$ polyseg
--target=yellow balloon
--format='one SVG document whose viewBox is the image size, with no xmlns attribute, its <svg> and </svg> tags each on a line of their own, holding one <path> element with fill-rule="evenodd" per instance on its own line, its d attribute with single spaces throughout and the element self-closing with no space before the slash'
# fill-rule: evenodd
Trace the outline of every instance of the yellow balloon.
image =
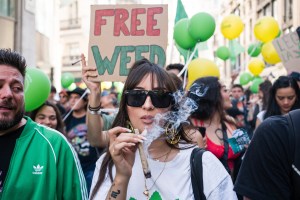
<svg viewBox="0 0 300 200">
<path fill-rule="evenodd" d="M 262 17 L 262 18 L 258 20 L 254 27 L 254 33 L 256 38 L 262 42 L 266 43 L 276 38 L 279 33 L 280 29 L 277 21 L 272 17 Z"/>
<path fill-rule="evenodd" d="M 236 15 L 231 14 L 231 15 L 224 17 L 224 18 L 221 23 L 221 31 L 224 37 L 231 40 L 236 38 L 240 35 L 244 28 L 244 25 L 240 17 Z"/>
<path fill-rule="evenodd" d="M 220 77 L 220 73 L 219 69 L 214 62 L 207 59 L 202 58 L 198 58 L 191 61 L 188 66 L 188 84 L 187 88 L 190 88 L 191 85 L 196 79 L 209 76 Z"/>
<path fill-rule="evenodd" d="M 281 60 L 275 48 L 272 43 L 272 41 L 265 43 L 262 48 L 261 53 L 265 61 L 270 64 L 275 64 L 279 62 L 281 62 Z"/>
<path fill-rule="evenodd" d="M 248 68 L 251 73 L 256 76 L 258 76 L 264 69 L 265 65 L 264 61 L 258 58 L 254 58 L 252 59 L 251 59 L 248 65 Z"/>
</svg>

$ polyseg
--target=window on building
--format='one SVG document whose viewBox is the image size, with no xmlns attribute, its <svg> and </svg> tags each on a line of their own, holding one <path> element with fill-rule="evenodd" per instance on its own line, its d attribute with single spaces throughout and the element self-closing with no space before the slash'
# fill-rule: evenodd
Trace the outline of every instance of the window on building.
<svg viewBox="0 0 300 200">
<path fill-rule="evenodd" d="M 272 15 L 276 20 L 280 19 L 278 18 L 277 5 L 277 0 L 273 0 L 272 3 Z"/>
<path fill-rule="evenodd" d="M 264 10 L 263 9 L 259 11 L 258 12 L 258 19 L 264 16 Z"/>
<path fill-rule="evenodd" d="M 293 0 L 289 0 L 289 15 L 288 16 L 290 20 L 292 19 L 293 15 Z"/>
<path fill-rule="evenodd" d="M 64 54 L 66 56 L 63 56 L 63 61 L 62 59 L 63 66 L 71 66 L 71 64 L 79 60 L 80 60 L 80 44 L 75 42 L 74 43 L 70 43 L 66 44 L 66 50 Z M 79 61 L 75 66 L 80 65 Z"/>
<path fill-rule="evenodd" d="M 270 3 L 268 3 L 264 8 L 264 15 L 267 16 L 271 16 L 272 15 L 272 11 Z"/>
<path fill-rule="evenodd" d="M 10 17 L 14 18 L 15 16 L 15 1 L 13 0 L 0 0 L 0 15 L 3 16 Z"/>
<path fill-rule="evenodd" d="M 250 32 L 250 41 L 254 40 L 253 39 L 253 23 L 251 18 L 249 22 L 250 30 L 249 28 Z"/>
<path fill-rule="evenodd" d="M 78 19 L 78 2 L 77 0 L 73 2 L 69 5 L 69 20 L 74 20 Z"/>
<path fill-rule="evenodd" d="M 293 7 L 292 8 L 293 4 L 293 0 L 284 0 L 284 22 L 289 22 L 287 21 L 292 19 L 292 13 L 293 15 L 292 11 Z"/>
<path fill-rule="evenodd" d="M 239 5 L 234 9 L 233 14 L 240 16 L 241 13 Z"/>
<path fill-rule="evenodd" d="M 80 48 L 79 43 L 69 43 L 68 45 L 69 51 L 69 55 L 72 56 L 76 56 L 80 55 Z"/>
</svg>

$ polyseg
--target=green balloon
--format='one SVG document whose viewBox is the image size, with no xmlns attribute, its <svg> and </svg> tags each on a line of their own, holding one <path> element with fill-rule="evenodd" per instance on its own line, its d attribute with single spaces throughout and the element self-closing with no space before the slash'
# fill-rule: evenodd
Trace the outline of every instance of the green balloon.
<svg viewBox="0 0 300 200">
<path fill-rule="evenodd" d="M 175 24 L 174 29 L 174 36 L 173 36 L 176 42 L 181 48 L 186 49 L 192 49 L 195 45 L 197 42 L 197 41 L 193 39 L 190 35 L 188 31 L 188 27 L 189 19 L 187 18 L 185 18 L 180 20 Z"/>
<path fill-rule="evenodd" d="M 28 67 L 26 71 L 25 80 L 25 87 L 24 91 L 25 99 L 25 112 L 29 112 L 37 108 L 44 103 L 47 99 L 50 93 L 51 83 L 48 76 L 42 71 L 39 69 L 31 67 Z"/>
<path fill-rule="evenodd" d="M 240 77 L 240 83 L 241 85 L 245 85 L 249 83 L 252 79 L 252 77 L 250 73 L 246 72 L 245 72 L 241 74 Z"/>
<path fill-rule="evenodd" d="M 209 14 L 204 12 L 200 12 L 196 14 L 190 19 L 188 27 L 188 30 L 190 34 L 193 39 L 199 42 L 202 42 L 208 40 L 214 33 L 216 25 L 215 22 L 214 18 Z"/>
<path fill-rule="evenodd" d="M 69 85 L 67 89 L 70 91 L 72 91 L 76 88 L 76 84 L 75 83 L 71 83 L 70 87 Z"/>
<path fill-rule="evenodd" d="M 250 87 L 250 91 L 254 93 L 258 93 L 259 89 L 259 85 L 263 82 L 263 79 L 261 77 L 257 76 L 255 77 L 254 78 L 252 82 L 252 85 Z"/>
<path fill-rule="evenodd" d="M 259 43 L 260 44 L 252 44 L 248 47 L 248 51 L 247 51 L 249 56 L 253 57 L 257 57 L 261 52 L 261 47 L 263 46 Z"/>
<path fill-rule="evenodd" d="M 216 52 L 217 57 L 225 61 L 226 60 L 230 57 L 230 51 L 226 46 L 222 46 L 218 48 Z"/>
<path fill-rule="evenodd" d="M 61 79 L 61 84 L 63 88 L 68 88 L 73 82 L 74 84 L 75 79 L 72 73 L 66 72 L 67 73 L 63 73 Z"/>
</svg>

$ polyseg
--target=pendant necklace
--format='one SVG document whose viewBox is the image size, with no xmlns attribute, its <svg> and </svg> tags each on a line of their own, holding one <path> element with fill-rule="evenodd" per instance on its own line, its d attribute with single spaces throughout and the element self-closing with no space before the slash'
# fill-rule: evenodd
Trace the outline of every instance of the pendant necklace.
<svg viewBox="0 0 300 200">
<path fill-rule="evenodd" d="M 144 179 L 145 181 L 145 189 L 143 193 L 146 197 L 148 200 L 149 198 L 149 192 L 156 183 L 156 182 L 159 178 L 165 169 L 166 165 L 166 160 L 168 159 L 170 152 L 171 154 L 172 148 L 170 148 L 170 150 L 166 155 L 165 153 L 166 157 L 164 160 L 164 165 L 162 170 L 154 181 L 150 188 L 148 189 L 146 182 L 146 178 Z M 163 157 L 164 156 L 161 156 L 157 158 Z"/>
</svg>

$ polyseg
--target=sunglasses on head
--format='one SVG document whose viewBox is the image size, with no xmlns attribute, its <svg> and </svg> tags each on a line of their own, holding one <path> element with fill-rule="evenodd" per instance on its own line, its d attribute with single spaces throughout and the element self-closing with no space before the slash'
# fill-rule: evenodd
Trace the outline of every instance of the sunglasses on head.
<svg viewBox="0 0 300 200">
<path fill-rule="evenodd" d="M 140 107 L 145 103 L 147 96 L 150 96 L 152 104 L 157 108 L 166 108 L 170 106 L 173 101 L 173 97 L 171 92 L 166 92 L 162 90 L 150 90 L 152 91 L 144 90 L 125 90 L 124 93 L 126 98 L 126 102 L 128 106 L 136 107 Z"/>
</svg>

